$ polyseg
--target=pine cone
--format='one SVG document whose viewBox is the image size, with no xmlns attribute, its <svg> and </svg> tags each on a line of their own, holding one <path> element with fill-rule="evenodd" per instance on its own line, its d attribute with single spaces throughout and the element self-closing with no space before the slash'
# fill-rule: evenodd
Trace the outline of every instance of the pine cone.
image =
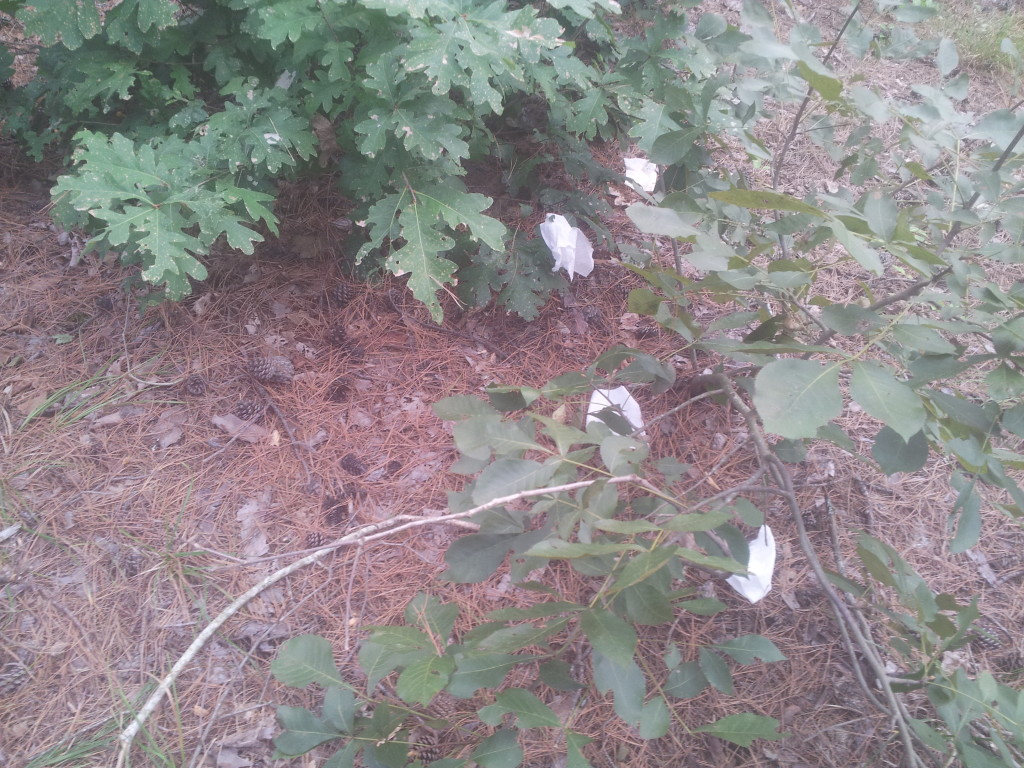
<svg viewBox="0 0 1024 768">
<path fill-rule="evenodd" d="M 339 464 L 341 468 L 351 475 L 355 476 L 365 474 L 369 470 L 364 463 L 353 453 L 348 453 L 340 459 Z"/>
<path fill-rule="evenodd" d="M 204 378 L 200 375 L 196 374 L 191 374 L 183 381 L 183 391 L 188 395 L 194 397 L 199 397 L 204 395 L 207 389 L 207 385 Z"/>
<path fill-rule="evenodd" d="M 235 416 L 244 421 L 250 421 L 254 423 L 260 423 L 263 418 L 265 409 L 262 403 L 251 400 L 242 400 L 236 406 L 233 412 Z"/>
<path fill-rule="evenodd" d="M 317 548 L 321 547 L 343 534 L 350 520 L 349 511 L 349 500 L 352 496 L 351 492 L 343 491 L 339 496 L 326 496 L 321 504 L 322 514 L 320 523 L 321 529 L 307 533 L 307 548 Z"/>
<path fill-rule="evenodd" d="M 453 720 L 459 714 L 460 710 L 459 706 L 452 695 L 442 690 L 433 700 L 430 705 L 430 712 L 445 720 Z"/>
<path fill-rule="evenodd" d="M 331 304 L 340 309 L 348 305 L 358 294 L 357 288 L 347 283 L 339 282 L 331 287 L 328 292 L 328 297 Z"/>
<path fill-rule="evenodd" d="M 251 373 L 259 382 L 267 384 L 290 384 L 294 375 L 294 368 L 289 358 L 282 356 L 272 356 L 270 357 L 254 357 L 249 360 L 248 366 Z"/>
<path fill-rule="evenodd" d="M 23 663 L 17 661 L 5 664 L 0 671 L 0 696 L 8 696 L 15 693 L 29 680 L 30 676 L 28 669 Z"/>
<path fill-rule="evenodd" d="M 421 761 L 425 765 L 440 759 L 444 756 L 439 735 L 435 730 L 425 727 L 417 727 L 410 733 L 409 740 L 410 744 L 408 755 L 410 759 Z"/>
<path fill-rule="evenodd" d="M 323 524 L 329 531 L 340 533 L 350 520 L 350 500 L 354 495 L 350 492 L 345 492 L 339 496 L 329 496 L 324 499 L 321 506 L 323 513 Z"/>
<path fill-rule="evenodd" d="M 1004 640 L 1004 632 L 993 622 L 983 617 L 978 617 L 969 635 L 971 647 L 976 650 L 993 652 L 1001 650 L 1006 646 Z"/>
<path fill-rule="evenodd" d="M 337 403 L 342 403 L 347 401 L 351 394 L 351 386 L 345 378 L 337 378 L 329 386 L 327 392 L 327 396 L 330 401 Z"/>
<path fill-rule="evenodd" d="M 333 323 L 327 330 L 325 334 L 325 340 L 331 345 L 335 347 L 344 348 L 349 348 L 351 344 L 344 323 Z"/>
</svg>

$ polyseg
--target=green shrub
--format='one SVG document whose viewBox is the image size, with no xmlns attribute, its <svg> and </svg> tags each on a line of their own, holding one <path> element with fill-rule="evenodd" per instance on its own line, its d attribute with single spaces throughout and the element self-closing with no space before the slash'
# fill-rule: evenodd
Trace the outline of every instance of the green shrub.
<svg viewBox="0 0 1024 768">
<path fill-rule="evenodd" d="M 381 0 L 341 2 L 229 0 L 180 5 L 169 0 L 125 0 L 102 15 L 92 4 L 65 0 L 42 0 L 17 10 L 26 32 L 41 39 L 35 78 L 2 96 L 5 132 L 21 138 L 37 157 L 49 145 L 74 141 L 73 169 L 55 187 L 55 218 L 65 227 L 84 227 L 95 233 L 90 247 L 116 250 L 170 298 L 182 298 L 207 273 L 201 261 L 217 238 L 248 253 L 263 237 L 256 225 L 276 233 L 273 180 L 298 173 L 335 172 L 341 192 L 357 202 L 357 218 L 365 219 L 367 239 L 354 257 L 408 276 L 411 289 L 439 317 L 438 291 L 457 282 L 461 296 L 472 301 L 489 300 L 494 290 L 511 309 L 532 317 L 551 289 L 564 284 L 528 254 L 507 252 L 505 225 L 485 213 L 493 200 L 467 188 L 463 178 L 475 164 L 511 177 L 516 188 L 536 186 L 513 162 L 516 140 L 543 139 L 549 155 L 573 169 L 600 173 L 583 140 L 616 136 L 621 118 L 612 66 L 618 56 L 604 15 L 620 10 L 613 0 L 586 0 L 511 8 L 499 3 L 397 3 Z M 558 202 L 586 213 L 583 198 L 541 194 L 529 204 Z"/>
</svg>

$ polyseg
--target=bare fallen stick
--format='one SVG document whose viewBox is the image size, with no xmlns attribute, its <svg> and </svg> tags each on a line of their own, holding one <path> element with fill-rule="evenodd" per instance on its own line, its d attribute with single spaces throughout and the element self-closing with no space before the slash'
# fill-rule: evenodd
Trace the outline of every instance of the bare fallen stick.
<svg viewBox="0 0 1024 768">
<path fill-rule="evenodd" d="M 648 485 L 641 477 L 632 475 L 595 479 L 524 491 L 495 499 L 466 511 L 434 517 L 418 517 L 411 520 L 406 516 L 396 525 L 394 520 L 365 525 L 266 577 L 237 598 L 204 628 L 176 662 L 118 738 L 120 746 L 115 768 L 123 768 L 134 740 L 148 718 L 156 709 L 174 684 L 177 678 L 219 628 L 255 597 L 277 582 L 306 566 L 317 562 L 331 552 L 353 544 L 363 545 L 405 530 L 464 519 L 480 512 L 525 498 L 547 495 L 584 488 L 603 480 L 611 485 L 632 482 Z"/>
</svg>

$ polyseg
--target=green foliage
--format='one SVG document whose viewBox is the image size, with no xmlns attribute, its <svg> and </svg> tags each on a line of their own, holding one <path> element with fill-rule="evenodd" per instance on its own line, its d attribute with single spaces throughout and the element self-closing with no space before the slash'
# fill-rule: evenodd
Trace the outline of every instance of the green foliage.
<svg viewBox="0 0 1024 768">
<path fill-rule="evenodd" d="M 58 198 L 56 217 L 67 225 L 102 221 L 101 235 L 90 242 L 90 246 L 122 249 L 127 262 L 143 266 L 142 277 L 152 284 L 164 284 L 169 297 L 180 298 L 191 291 L 187 277 L 206 278 L 206 268 L 190 254 L 205 252 L 222 235 L 231 246 L 252 254 L 254 243 L 264 238 L 243 223 L 252 218 L 266 221 L 273 228 L 274 218 L 266 206 L 271 196 L 223 182 L 209 184 L 203 155 L 187 156 L 184 142 L 174 137 L 161 141 L 153 139 L 139 147 L 116 132 L 109 140 L 98 133 L 79 133 L 81 166 L 77 175 L 61 177 L 53 192 Z M 206 152 L 216 154 L 212 146 Z"/>
<path fill-rule="evenodd" d="M 1024 461 L 1017 447 L 1022 430 L 1022 292 L 1020 282 L 1000 281 L 1000 266 L 1021 262 L 1020 152 L 1024 123 L 1018 114 L 999 109 L 978 119 L 957 110 L 968 89 L 948 40 L 932 45 L 896 25 L 874 34 L 856 17 L 852 42 L 880 55 L 933 55 L 941 86 L 915 86 L 916 101 L 884 100 L 862 85 L 845 83 L 816 54 L 818 31 L 798 24 L 788 44 L 775 39 L 771 20 L 757 4 L 746 5 L 743 34 L 707 13 L 692 33 L 674 28 L 680 49 L 628 45 L 620 75 L 644 84 L 652 95 L 634 103 L 634 139 L 667 169 L 657 205 L 634 205 L 628 213 L 642 231 L 673 239 L 692 277 L 655 267 L 633 269 L 651 284 L 630 296 L 629 309 L 650 316 L 687 348 L 719 361 L 717 371 L 745 370 L 732 386 L 748 393 L 765 432 L 786 438 L 773 447 L 783 461 L 798 460 L 806 441 L 825 438 L 851 450 L 856 444 L 834 422 L 852 402 L 881 425 L 870 454 L 885 473 L 915 471 L 933 451 L 952 458 L 951 552 L 961 552 L 977 543 L 985 500 L 1017 521 L 1024 509 L 1024 496 L 1012 474 Z M 546 641 L 569 626 L 589 643 L 591 684 L 613 699 L 616 714 L 646 738 L 660 737 L 671 724 L 670 698 L 692 698 L 710 687 L 727 696 L 736 692 L 729 662 L 774 661 L 781 655 L 764 638 L 745 638 L 698 649 L 689 659 L 668 642 L 660 680 L 637 656 L 637 626 L 658 626 L 682 610 L 705 610 L 686 589 L 667 588 L 687 564 L 733 573 L 742 567 L 742 540 L 727 509 L 681 512 L 701 505 L 652 469 L 673 457 L 654 457 L 620 414 L 602 413 L 603 424 L 569 425 L 553 418 L 556 405 L 594 388 L 646 382 L 657 391 L 672 383 L 673 373 L 664 363 L 632 350 L 613 350 L 582 374 L 569 374 L 540 387 L 491 387 L 489 409 L 468 397 L 441 401 L 437 413 L 456 422 L 453 433 L 462 457 L 455 469 L 473 478 L 452 500 L 453 511 L 487 504 L 476 516 L 481 532 L 462 538 L 449 550 L 447 579 L 479 582 L 507 563 L 513 581 L 555 561 L 601 582 L 595 603 L 581 607 L 559 598 L 523 613 L 500 611 L 453 648 L 496 654 L 493 665 L 517 663 L 526 650 L 557 662 Z M 925 689 L 937 720 L 903 719 L 905 746 L 957 753 L 966 765 L 1014 765 L 1021 750 L 1020 695 L 986 671 L 972 678 L 942 666 L 944 655 L 966 643 L 978 614 L 975 607 L 935 593 L 889 546 L 864 536 L 858 551 L 869 581 L 890 589 L 902 608 L 840 574 L 831 577 L 857 601 L 870 598 L 906 671 L 883 683 L 893 693 Z M 748 189 L 739 176 L 707 172 L 699 143 L 728 132 L 755 161 L 769 160 L 781 167 L 793 135 L 772 156 L 754 134 L 766 98 L 803 104 L 796 119 L 814 120 L 813 138 L 836 165 L 837 192 L 812 192 L 798 198 L 770 189 Z M 697 729 L 742 745 L 778 735 L 769 717 L 737 714 Z M 859 274 L 862 298 L 833 301 L 818 283 L 829 269 Z M 690 296 L 697 292 L 735 307 L 735 313 L 705 326 L 690 314 Z M 383 673 L 413 663 L 383 628 L 369 646 L 390 660 Z M 652 63 L 674 60 L 687 50 L 691 76 L 666 80 Z M 672 533 L 712 532 L 703 552 L 677 545 Z M 874 137 L 874 127 L 889 120 L 899 125 L 899 140 L 886 149 Z M 469 676 L 450 689 L 465 695 L 501 682 L 495 674 L 476 683 Z M 933 9 L 901 5 L 892 9 L 896 20 L 924 19 Z M 645 477 L 642 489 L 624 495 L 625 476 Z M 884 275 L 900 286 L 878 296 L 875 279 Z M 511 495 L 529 499 L 529 506 L 493 506 Z M 736 542 L 732 561 L 715 542 Z M 437 651 L 422 640 L 419 652 L 435 659 Z M 725 79 L 724 68 L 752 74 Z M 618 371 L 608 380 L 598 370 Z"/>
<path fill-rule="evenodd" d="M 1024 15 L 1017 6 L 999 10 L 997 4 L 981 4 L 956 0 L 938 4 L 938 13 L 926 22 L 929 34 L 940 40 L 940 52 L 945 43 L 947 66 L 961 63 L 972 69 L 991 70 L 994 76 L 1010 79 L 1018 88 L 1023 74 L 1020 51 L 1024 45 Z"/>
<path fill-rule="evenodd" d="M 641 272 L 657 290 L 630 304 L 699 349 L 758 368 L 752 386 L 753 402 L 767 431 L 795 441 L 818 437 L 842 441 L 832 424 L 851 400 L 882 424 L 871 455 L 888 474 L 921 468 L 931 448 L 955 458 L 963 471 L 974 476 L 969 499 L 981 493 L 1015 519 L 1024 511 L 1024 494 L 1008 470 L 1024 465 L 1012 428 L 1015 400 L 1024 391 L 1021 283 L 999 284 L 1000 267 L 1024 260 L 1021 242 L 1019 148 L 1024 122 L 1017 113 L 999 109 L 976 120 L 956 107 L 967 91 L 966 75 L 954 75 L 956 50 L 946 39 L 933 58 L 943 80 L 939 87 L 915 86 L 918 101 L 884 100 L 861 85 L 847 87 L 813 52 L 818 31 L 798 25 L 789 44 L 775 40 L 771 20 L 751 4 L 744 19 L 751 36 L 735 40 L 732 50 L 720 49 L 719 65 L 755 67 L 756 75 L 723 83 L 712 74 L 702 81 L 716 85 L 697 114 L 666 102 L 653 112 L 672 119 L 644 135 L 652 147 L 674 134 L 684 117 L 691 130 L 711 137 L 725 125 L 756 160 L 765 154 L 752 132 L 764 95 L 792 103 L 807 99 L 803 119 L 816 125 L 809 134 L 836 163 L 836 181 L 851 184 L 835 193 L 810 193 L 800 199 L 769 189 L 748 189 L 739 181 L 703 175 L 698 158 L 686 159 L 688 184 L 668 191 L 657 207 L 636 204 L 627 211 L 640 230 L 677 239 L 683 259 L 700 274 L 694 280 L 652 270 Z M 703 329 L 688 313 L 688 295 L 696 290 L 738 305 L 734 322 Z M 864 296 L 856 302 L 836 302 L 817 283 L 829 270 L 861 271 Z M 975 503 L 956 504 L 954 552 L 974 545 L 979 531 Z M 883 156 L 872 127 L 887 121 L 899 123 L 899 141 Z M 894 274 L 902 287 L 892 296 L 874 296 L 871 277 Z M 969 397 L 949 389 L 952 376 L 979 382 Z M 841 137 L 833 128 L 839 119 L 848 127 Z M 771 75 L 770 63 L 787 63 Z M 701 77 L 687 87 L 697 93 Z M 734 329 L 748 328 L 737 341 Z"/>
<path fill-rule="evenodd" d="M 373 699 L 381 681 L 396 672 L 395 696 L 410 713 L 431 721 L 430 704 L 443 690 L 462 700 L 486 692 L 492 702 L 477 709 L 479 721 L 493 727 L 512 724 L 483 738 L 473 755 L 482 764 L 517 766 L 522 757 L 516 733 L 530 728 L 562 728 L 569 746 L 582 738 L 527 688 L 503 688 L 507 674 L 517 666 L 533 671 L 536 681 L 561 690 L 584 688 L 590 680 L 599 693 L 611 695 L 616 714 L 647 740 L 664 736 L 673 721 L 672 699 L 691 698 L 710 686 L 729 695 L 735 691 L 730 662 L 744 665 L 785 660 L 778 648 L 766 638 L 748 634 L 697 650 L 689 661 L 668 638 L 658 665 L 639 653 L 637 626 L 667 626 L 683 611 L 706 616 L 724 607 L 695 599 L 694 587 L 681 587 L 692 567 L 716 569 L 718 573 L 744 573 L 744 562 L 680 545 L 679 534 L 712 531 L 732 539 L 732 514 L 725 507 L 688 513 L 677 488 L 640 484 L 630 473 L 648 474 L 653 462 L 642 439 L 614 429 L 624 421 L 608 412 L 581 429 L 552 418 L 549 412 L 572 402 L 596 384 L 613 386 L 624 381 L 654 383 L 671 381 L 671 371 L 653 357 L 620 347 L 582 374 L 560 377 L 538 389 L 502 387 L 490 390 L 490 404 L 461 395 L 438 402 L 438 414 L 455 421 L 454 433 L 463 468 L 477 474 L 452 500 L 453 508 L 485 507 L 476 517 L 481 531 L 461 538 L 448 549 L 446 579 L 461 583 L 485 581 L 509 559 L 512 578 L 520 582 L 537 569 L 568 567 L 593 580 L 597 591 L 590 605 L 580 605 L 543 587 L 536 603 L 526 608 L 499 608 L 467 632 L 455 632 L 457 608 L 426 595 L 417 596 L 405 612 L 406 625 L 372 628 L 357 657 L 367 680 L 365 698 Z M 284 647 L 273 669 L 279 680 L 298 686 L 314 680 L 329 681 L 334 668 L 324 657 L 326 642 L 297 637 Z M 756 738 L 778 739 L 778 721 L 749 713 L 700 726 L 707 733 L 746 747 Z M 286 735 L 277 741 L 280 752 L 325 741 L 324 717 L 283 708 L 280 720 Z M 356 719 L 350 735 L 334 732 L 347 756 L 359 751 L 376 731 L 376 716 Z M 395 716 L 396 765 L 403 764 L 411 721 Z M 589 658 L 589 670 L 577 670 L 564 657 L 571 652 Z M 617 377 L 605 382 L 596 367 L 618 368 Z M 568 634 L 586 644 L 588 653 L 563 640 Z M 506 505 L 502 500 L 524 495 L 529 504 Z"/>
<path fill-rule="evenodd" d="M 457 284 L 462 299 L 482 304 L 498 292 L 501 304 L 530 318 L 564 280 L 551 276 L 551 262 L 517 246 L 509 250 L 504 225 L 486 213 L 493 200 L 468 188 L 463 179 L 472 168 L 507 178 L 511 192 L 532 191 L 524 205 L 552 205 L 587 216 L 587 202 L 539 190 L 518 157 L 525 140 L 537 156 L 586 173 L 608 175 L 592 161 L 583 139 L 614 137 L 625 114 L 618 104 L 622 83 L 612 72 L 618 53 L 603 16 L 621 11 L 612 0 L 575 0 L 543 7 L 467 0 L 451 3 L 356 0 L 326 4 L 305 0 L 221 0 L 186 7 L 166 0 L 126 0 L 101 15 L 92 2 L 42 0 L 18 7 L 17 18 L 42 41 L 35 79 L 0 96 L 4 131 L 23 140 L 37 157 L 50 144 L 75 141 L 75 168 L 58 184 L 56 217 L 63 226 L 87 227 L 95 233 L 91 246 L 116 249 L 172 298 L 181 298 L 206 273 L 201 263 L 216 237 L 248 252 L 261 239 L 258 224 L 276 232 L 272 181 L 285 175 L 325 171 L 336 172 L 342 192 L 360 204 L 353 217 L 366 220 L 366 241 L 352 258 L 408 276 L 413 291 L 439 319 L 438 290 Z"/>
<path fill-rule="evenodd" d="M 884 99 L 864 86 L 842 81 L 815 52 L 818 30 L 797 24 L 788 43 L 776 40 L 771 19 L 755 4 L 746 4 L 743 35 L 729 49 L 718 47 L 719 62 L 753 74 L 726 82 L 716 80 L 717 68 L 691 80 L 688 90 L 705 94 L 702 110 L 667 97 L 646 106 L 659 122 L 643 135 L 653 152 L 680 143 L 679 125 L 709 141 L 724 130 L 745 146 L 751 161 L 770 160 L 778 183 L 790 142 L 803 129 L 835 165 L 834 191 L 810 191 L 799 199 L 772 189 L 749 189 L 739 175 L 708 174 L 697 156 L 683 155 L 684 173 L 674 175 L 657 206 L 635 205 L 628 212 L 641 231 L 672 238 L 691 277 L 661 269 L 636 270 L 652 285 L 633 294 L 629 309 L 651 317 L 693 350 L 718 359 L 718 371 L 746 367 L 734 386 L 749 393 L 764 430 L 786 439 L 773 448 L 782 461 L 800 460 L 802 443 L 824 438 L 852 451 L 856 443 L 834 421 L 853 404 L 881 424 L 870 455 L 884 473 L 917 471 L 933 451 L 951 459 L 950 552 L 963 552 L 979 542 L 983 504 L 1003 510 L 1012 524 L 1020 525 L 1024 502 L 1016 471 L 1022 466 L 1019 395 L 1024 392 L 1021 283 L 1011 267 L 1022 261 L 1020 146 L 1024 121 L 1018 113 L 1000 109 L 979 117 L 959 110 L 969 88 L 952 41 L 921 41 L 905 26 L 872 31 L 854 14 L 850 44 L 881 55 L 932 56 L 941 84 L 913 86 L 916 100 Z M 1021 752 L 1020 694 L 986 671 L 974 676 L 943 666 L 944 655 L 966 643 L 978 610 L 932 590 L 890 547 L 865 536 L 858 551 L 870 578 L 891 590 L 906 611 L 890 609 L 880 593 L 874 595 L 893 649 L 907 667 L 891 690 L 924 689 L 940 723 L 911 717 L 905 743 L 945 755 L 954 750 L 966 766 L 1018 765 Z M 707 683 L 726 693 L 730 685 L 709 648 L 678 668 L 664 690 L 692 695 Z M 794 104 L 793 130 L 769 156 L 753 131 L 765 97 Z M 688 311 L 694 292 L 734 306 L 734 315 L 703 326 Z M 831 270 L 858 275 L 861 297 L 834 301 L 820 279 Z M 934 7 L 891 7 L 897 21 L 926 19 Z M 874 130 L 883 122 L 898 126 L 898 140 L 883 147 Z M 838 575 L 834 578 L 856 598 L 864 597 L 863 588 Z M 707 29 L 724 29 L 704 15 Z"/>
<path fill-rule="evenodd" d="M 974 602 L 964 605 L 950 594 L 935 594 L 926 583 L 890 546 L 864 534 L 860 539 L 858 553 L 868 582 L 890 588 L 898 598 L 899 610 L 894 610 L 879 596 L 873 607 L 891 633 L 890 645 L 901 666 L 898 675 L 900 690 L 924 690 L 942 722 L 941 726 L 917 718 L 910 723 L 925 745 L 944 754 L 954 751 L 967 766 L 1014 765 L 1024 745 L 1024 693 L 1001 683 L 987 670 L 972 676 L 955 663 L 956 651 L 979 635 L 972 627 L 979 613 Z"/>
</svg>

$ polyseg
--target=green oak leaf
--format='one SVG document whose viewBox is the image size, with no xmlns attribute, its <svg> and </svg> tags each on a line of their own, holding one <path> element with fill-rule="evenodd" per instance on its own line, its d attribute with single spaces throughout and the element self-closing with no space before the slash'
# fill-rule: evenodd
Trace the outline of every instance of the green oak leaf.
<svg viewBox="0 0 1024 768">
<path fill-rule="evenodd" d="M 49 0 L 35 4 L 26 4 L 17 14 L 19 20 L 25 24 L 25 36 L 38 36 L 43 45 L 50 46 L 60 42 L 69 50 L 77 49 L 84 41 L 98 35 L 102 26 L 97 5 L 90 0 Z"/>
</svg>

